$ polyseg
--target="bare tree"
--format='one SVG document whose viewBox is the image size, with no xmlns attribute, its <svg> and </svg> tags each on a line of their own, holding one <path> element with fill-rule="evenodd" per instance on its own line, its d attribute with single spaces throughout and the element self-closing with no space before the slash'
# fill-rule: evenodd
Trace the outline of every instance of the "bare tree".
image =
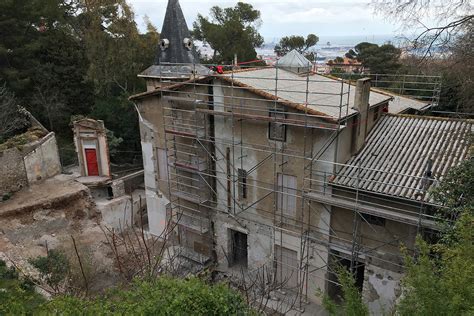
<svg viewBox="0 0 474 316">
<path fill-rule="evenodd" d="M 44 83 L 41 87 L 37 87 L 34 95 L 33 102 L 42 109 L 45 113 L 48 120 L 49 126 L 49 131 L 53 130 L 54 125 L 53 123 L 55 118 L 62 115 L 62 112 L 65 108 L 65 104 L 60 95 L 49 83 Z"/>
<path fill-rule="evenodd" d="M 298 288 L 293 288 L 289 287 L 289 281 L 292 276 L 288 276 L 280 280 L 276 277 L 276 271 L 273 262 L 262 266 L 254 270 L 250 271 L 241 267 L 239 273 L 233 273 L 229 280 L 230 285 L 242 293 L 247 303 L 257 311 L 263 314 L 279 314 L 284 315 L 293 310 L 298 310 L 301 294 Z"/>
<path fill-rule="evenodd" d="M 136 277 L 148 279 L 153 279 L 164 273 L 175 275 L 179 265 L 176 261 L 178 254 L 170 247 L 175 229 L 178 224 L 180 217 L 175 221 L 168 220 L 167 225 L 163 232 L 160 236 L 155 236 L 150 234 L 145 231 L 144 223 L 141 211 L 138 226 L 132 225 L 125 225 L 118 230 L 101 226 L 102 231 L 113 254 L 115 263 L 120 274 L 125 280 L 129 281 Z"/>
<path fill-rule="evenodd" d="M 25 111 L 24 111 L 17 105 L 15 95 L 7 89 L 6 84 L 2 84 L 4 85 L 0 85 L 0 141 L 5 138 L 13 134 L 15 131 L 23 129 L 29 125 L 29 118 Z"/>
<path fill-rule="evenodd" d="M 427 57 L 433 54 L 434 50 L 445 50 L 449 49 L 449 44 L 453 42 L 461 35 L 469 30 L 468 25 L 474 21 L 473 6 L 471 0 L 371 0 L 376 12 L 387 16 L 401 23 L 406 30 L 417 30 L 418 34 L 414 38 L 409 40 L 413 48 L 423 55 L 423 60 Z M 433 25 L 428 25 L 425 20 L 429 19 Z"/>
</svg>

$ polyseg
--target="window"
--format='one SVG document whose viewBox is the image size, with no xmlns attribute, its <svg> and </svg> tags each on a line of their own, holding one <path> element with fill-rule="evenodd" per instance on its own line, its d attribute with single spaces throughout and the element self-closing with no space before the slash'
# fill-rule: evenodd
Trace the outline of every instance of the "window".
<svg viewBox="0 0 474 316">
<path fill-rule="evenodd" d="M 270 122 L 269 125 L 269 139 L 272 140 L 282 141 L 286 141 L 286 125 L 282 123 L 278 122 Z M 286 114 L 281 112 L 283 111 L 281 110 L 277 110 L 271 109 L 268 115 L 272 118 L 280 119 L 284 119 L 286 118 Z"/>
<path fill-rule="evenodd" d="M 238 169 L 238 189 L 239 199 L 242 200 L 247 198 L 247 171 L 243 169 Z"/>
<path fill-rule="evenodd" d="M 385 219 L 380 217 L 368 214 L 361 213 L 362 216 L 364 220 L 370 224 L 375 225 L 381 226 L 385 226 Z"/>
<path fill-rule="evenodd" d="M 247 267 L 248 259 L 248 251 L 247 234 L 240 232 L 235 230 L 229 229 L 230 241 L 230 248 L 231 246 L 230 253 L 231 255 L 229 265 L 230 267 L 235 266 Z"/>
<path fill-rule="evenodd" d="M 294 220 L 296 216 L 296 194 L 297 182 L 295 176 L 286 175 L 278 173 L 278 199 L 277 204 L 278 210 L 282 212 L 286 223 L 290 223 L 290 219 Z"/>
</svg>

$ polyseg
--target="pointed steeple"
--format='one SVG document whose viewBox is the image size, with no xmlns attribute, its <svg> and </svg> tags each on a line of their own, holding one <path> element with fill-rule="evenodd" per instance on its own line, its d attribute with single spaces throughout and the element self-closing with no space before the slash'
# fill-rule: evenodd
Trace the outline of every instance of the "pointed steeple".
<svg viewBox="0 0 474 316">
<path fill-rule="evenodd" d="M 155 63 L 140 74 L 139 77 L 152 78 L 173 78 L 179 80 L 184 80 L 196 76 L 205 76 L 210 74 L 209 68 L 199 64 L 199 62 L 193 42 L 182 11 L 180 6 L 178 0 L 169 0 L 163 24 L 157 56 Z"/>
<path fill-rule="evenodd" d="M 192 42 L 191 35 L 189 30 L 178 0 L 169 0 L 168 3 L 166 12 L 160 37 L 161 38 L 158 50 L 157 64 L 164 63 L 187 63 L 191 64 L 196 61 L 195 54 L 195 50 Z"/>
</svg>

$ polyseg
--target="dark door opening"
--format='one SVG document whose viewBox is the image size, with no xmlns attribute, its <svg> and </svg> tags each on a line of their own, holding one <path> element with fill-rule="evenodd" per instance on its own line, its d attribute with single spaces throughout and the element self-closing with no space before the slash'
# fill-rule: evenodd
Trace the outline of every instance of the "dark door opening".
<svg viewBox="0 0 474 316">
<path fill-rule="evenodd" d="M 247 234 L 234 230 L 230 230 L 231 247 L 230 266 L 236 266 L 247 267 L 248 257 L 248 253 Z"/>
<path fill-rule="evenodd" d="M 330 263 L 333 271 L 339 264 L 349 271 L 352 271 L 353 276 L 355 280 L 355 284 L 359 291 L 359 293 L 362 293 L 364 278 L 364 274 L 365 266 L 363 262 L 358 261 L 354 261 L 351 268 L 351 260 L 344 258 L 337 252 L 331 251 Z M 339 283 L 338 277 L 334 272 L 330 272 L 328 287 L 328 295 L 335 301 L 339 303 L 342 302 L 342 290 L 340 286 L 335 283 Z"/>
</svg>

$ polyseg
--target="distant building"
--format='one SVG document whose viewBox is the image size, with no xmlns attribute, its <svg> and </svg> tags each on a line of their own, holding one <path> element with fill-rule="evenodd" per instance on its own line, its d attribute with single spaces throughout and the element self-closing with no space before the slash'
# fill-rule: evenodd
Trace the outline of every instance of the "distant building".
<svg viewBox="0 0 474 316">
<path fill-rule="evenodd" d="M 331 72 L 337 69 L 340 69 L 347 73 L 362 73 L 364 70 L 367 71 L 367 69 L 364 69 L 361 62 L 357 61 L 356 59 L 352 59 L 345 57 L 344 57 L 342 61 L 336 61 L 336 59 L 332 60 L 329 60 L 326 65 L 329 67 L 329 71 Z"/>
</svg>

